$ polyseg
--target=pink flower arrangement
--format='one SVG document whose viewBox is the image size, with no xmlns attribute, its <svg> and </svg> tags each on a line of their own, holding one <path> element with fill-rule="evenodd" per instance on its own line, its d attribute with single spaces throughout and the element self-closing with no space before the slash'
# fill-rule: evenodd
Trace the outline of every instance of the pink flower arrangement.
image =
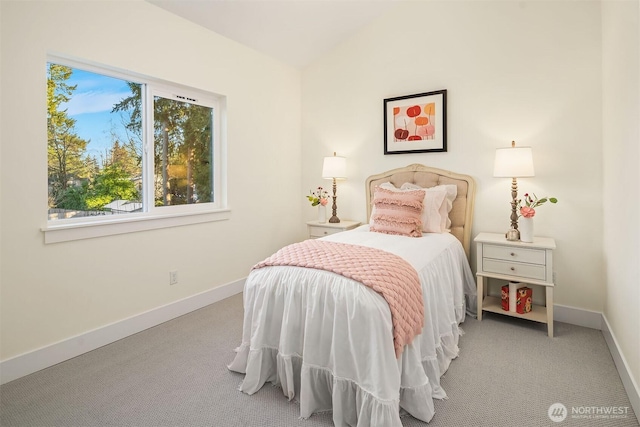
<svg viewBox="0 0 640 427">
<path fill-rule="evenodd" d="M 328 202 L 329 195 L 327 191 L 322 188 L 324 187 L 318 187 L 315 192 L 310 191 L 310 195 L 306 196 L 309 201 L 311 202 L 311 206 L 315 206 L 319 205 L 326 206 Z"/>
<path fill-rule="evenodd" d="M 523 206 L 520 210 L 521 215 L 526 218 L 530 218 L 534 217 L 535 213 L 535 210 L 536 209 L 525 206 L 524 208 Z"/>
<path fill-rule="evenodd" d="M 533 218 L 536 212 L 535 209 L 536 207 L 540 206 L 548 201 L 554 204 L 558 202 L 557 198 L 551 197 L 545 197 L 539 199 L 533 192 L 533 196 L 529 195 L 529 193 L 525 193 L 524 198 L 525 206 L 520 206 L 522 201 L 523 200 L 518 200 L 518 204 L 520 215 L 526 218 Z"/>
</svg>

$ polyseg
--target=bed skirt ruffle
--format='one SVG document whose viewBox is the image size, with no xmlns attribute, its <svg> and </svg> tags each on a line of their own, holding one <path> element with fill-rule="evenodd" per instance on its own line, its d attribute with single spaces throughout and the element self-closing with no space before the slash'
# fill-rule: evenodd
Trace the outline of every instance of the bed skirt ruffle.
<svg viewBox="0 0 640 427">
<path fill-rule="evenodd" d="M 332 411 L 334 425 L 339 426 L 377 426 L 384 427 L 402 426 L 400 419 L 400 407 L 415 418 L 428 422 L 434 416 L 433 393 L 429 381 L 419 386 L 409 387 L 400 387 L 399 399 L 390 400 L 380 399 L 350 379 L 337 377 L 331 370 L 321 367 L 307 365 L 299 355 L 280 355 L 277 349 L 267 348 L 249 351 L 249 346 L 243 345 L 236 349 L 237 355 L 228 368 L 239 373 L 248 366 L 260 367 L 247 374 L 238 389 L 243 392 L 252 395 L 268 382 L 282 389 L 284 396 L 300 404 L 300 418 L 308 418 L 316 413 Z"/>
<path fill-rule="evenodd" d="M 433 399 L 446 399 L 447 395 L 440 385 L 440 378 L 447 370 L 452 360 L 458 356 L 458 341 L 462 331 L 454 323 L 451 334 L 442 336 L 435 355 L 420 360 L 428 381 L 414 385 L 416 376 L 411 374 L 411 369 L 402 371 L 400 392 L 397 400 L 380 399 L 351 379 L 338 377 L 329 369 L 322 367 L 305 364 L 301 355 L 283 355 L 275 348 L 265 348 L 250 350 L 249 344 L 244 344 L 237 348 L 235 359 L 227 366 L 230 370 L 246 374 L 238 389 L 247 394 L 254 394 L 267 383 L 280 387 L 287 399 L 297 401 L 300 405 L 300 418 L 307 418 L 316 413 L 333 411 L 333 421 L 336 426 L 401 426 L 400 413 L 406 413 L 425 422 L 429 422 L 435 414 Z M 411 363 L 406 358 L 415 357 L 417 353 L 408 351 L 403 359 L 398 361 L 399 365 Z M 248 373 L 247 366 L 251 369 Z"/>
</svg>

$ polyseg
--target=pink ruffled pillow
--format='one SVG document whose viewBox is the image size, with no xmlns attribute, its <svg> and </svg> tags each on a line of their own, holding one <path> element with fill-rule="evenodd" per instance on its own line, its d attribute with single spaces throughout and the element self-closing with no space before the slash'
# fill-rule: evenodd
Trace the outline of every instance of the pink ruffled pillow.
<svg viewBox="0 0 640 427">
<path fill-rule="evenodd" d="M 370 230 L 376 232 L 414 237 L 422 237 L 422 221 L 421 217 L 425 195 L 425 190 L 395 191 L 385 189 L 377 186 L 374 191 L 373 209 L 370 224 Z"/>
</svg>

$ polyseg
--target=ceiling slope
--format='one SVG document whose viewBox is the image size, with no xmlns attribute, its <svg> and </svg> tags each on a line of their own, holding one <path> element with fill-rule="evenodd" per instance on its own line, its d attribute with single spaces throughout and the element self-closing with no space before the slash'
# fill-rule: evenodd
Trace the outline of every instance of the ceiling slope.
<svg viewBox="0 0 640 427">
<path fill-rule="evenodd" d="M 399 0 L 203 0 L 146 0 L 150 3 L 292 66 L 301 69 L 348 38 L 352 36 L 361 28 L 399 3 Z"/>
</svg>

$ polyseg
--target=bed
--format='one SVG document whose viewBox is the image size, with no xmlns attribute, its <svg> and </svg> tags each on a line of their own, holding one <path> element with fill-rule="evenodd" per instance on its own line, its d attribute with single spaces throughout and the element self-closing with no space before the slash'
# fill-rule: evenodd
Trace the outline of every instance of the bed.
<svg viewBox="0 0 640 427">
<path fill-rule="evenodd" d="M 447 398 L 439 379 L 459 353 L 458 344 L 465 313 L 475 307 L 475 283 L 468 263 L 475 190 L 475 181 L 469 176 L 416 164 L 368 177 L 366 181 L 367 218 L 371 218 L 373 206 L 382 185 L 400 187 L 411 184 L 423 188 L 447 185 L 457 190 L 451 204 L 447 226 L 450 232 L 422 234 L 416 238 L 373 232 L 374 222 L 349 231 L 327 236 L 320 240 L 354 248 L 380 249 L 394 257 L 401 257 L 417 271 L 424 304 L 424 317 L 421 332 L 399 351 L 394 351 L 395 330 L 389 303 L 379 293 L 355 280 L 327 270 L 287 265 L 270 265 L 252 270 L 245 282 L 243 338 L 229 369 L 246 375 L 238 389 L 252 395 L 268 382 L 280 387 L 287 398 L 299 402 L 301 419 L 317 413 L 331 410 L 335 426 L 401 426 L 401 415 L 408 414 L 427 423 L 434 415 L 433 399 Z"/>
</svg>

